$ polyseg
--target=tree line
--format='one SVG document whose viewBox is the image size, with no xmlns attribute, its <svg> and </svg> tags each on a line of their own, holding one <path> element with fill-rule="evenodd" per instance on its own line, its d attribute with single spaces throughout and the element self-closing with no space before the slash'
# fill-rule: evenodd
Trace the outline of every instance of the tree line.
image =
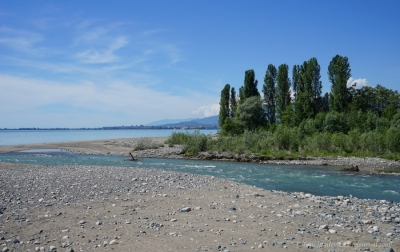
<svg viewBox="0 0 400 252">
<path fill-rule="evenodd" d="M 351 70 L 349 61 L 347 57 L 336 55 L 331 61 L 328 67 L 328 75 L 332 90 L 322 95 L 322 85 L 320 71 L 320 66 L 316 58 L 314 57 L 300 65 L 293 65 L 291 78 L 289 78 L 289 68 L 288 64 L 281 64 L 277 69 L 273 64 L 269 64 L 266 71 L 262 88 L 262 98 L 257 88 L 258 82 L 255 78 L 254 70 L 245 71 L 244 85 L 239 90 L 238 96 L 234 88 L 227 83 L 221 92 L 219 122 L 223 135 L 240 135 L 246 130 L 268 129 L 278 124 L 292 127 L 297 126 L 309 119 L 313 119 L 330 114 L 336 116 L 357 112 L 367 113 L 372 112 L 378 117 L 391 121 L 400 107 L 400 98 L 399 93 L 379 85 L 375 87 L 365 86 L 358 89 L 355 83 L 351 87 L 347 87 L 347 82 L 351 76 Z M 339 132 L 347 133 L 345 129 Z M 339 127 L 344 125 L 336 125 Z"/>
<path fill-rule="evenodd" d="M 186 155 L 196 155 L 200 152 L 207 151 L 227 152 L 267 158 L 294 158 L 310 156 L 338 156 L 381 157 L 389 159 L 400 160 L 400 96 L 398 91 L 387 89 L 381 85 L 358 87 L 356 83 L 348 88 L 347 83 L 352 74 L 348 57 L 337 55 L 330 61 L 328 68 L 328 75 L 331 86 L 330 92 L 322 93 L 322 85 L 320 73 L 320 66 L 316 58 L 312 58 L 300 65 L 293 65 L 290 78 L 288 64 L 281 64 L 277 69 L 272 63 L 267 66 L 261 94 L 258 90 L 254 69 L 245 71 L 244 82 L 237 92 L 227 83 L 221 91 L 219 121 L 221 129 L 215 138 L 198 133 L 175 133 L 168 140 L 169 144 L 181 144 L 185 146 L 184 151 Z"/>
</svg>

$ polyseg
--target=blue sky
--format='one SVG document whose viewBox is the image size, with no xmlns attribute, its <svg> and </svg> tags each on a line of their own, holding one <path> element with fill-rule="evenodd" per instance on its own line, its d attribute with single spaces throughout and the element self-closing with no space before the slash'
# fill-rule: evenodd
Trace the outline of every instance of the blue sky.
<svg viewBox="0 0 400 252">
<path fill-rule="evenodd" d="M 243 84 L 245 70 L 254 68 L 260 92 L 268 64 L 288 64 L 291 72 L 292 66 L 316 56 L 321 67 L 321 77 L 324 92 L 331 90 L 326 71 L 330 61 L 336 54 L 348 57 L 352 71 L 352 82 L 373 86 L 380 84 L 391 89 L 399 90 L 400 84 L 400 1 L 271 1 L 267 0 L 237 1 L 227 0 L 207 1 L 22 1 L 0 1 L 0 128 L 39 127 L 91 127 L 144 124 L 161 119 L 204 117 L 218 114 L 220 93 L 226 82 L 237 89 Z"/>
</svg>

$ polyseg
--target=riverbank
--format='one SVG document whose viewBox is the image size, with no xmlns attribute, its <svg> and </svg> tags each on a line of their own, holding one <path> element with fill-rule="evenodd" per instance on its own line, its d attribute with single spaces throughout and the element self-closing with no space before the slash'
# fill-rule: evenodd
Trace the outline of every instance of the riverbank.
<svg viewBox="0 0 400 252">
<path fill-rule="evenodd" d="M 69 166 L 53 167 L 0 163 L 1 196 L 0 207 L 0 242 L 2 251 L 84 251 L 98 250 L 139 251 L 251 251 L 308 251 L 313 248 L 322 251 L 347 251 L 351 250 L 386 251 L 390 247 L 395 251 L 400 251 L 400 204 L 395 202 L 368 200 L 339 196 L 332 197 L 311 195 L 306 193 L 290 193 L 266 190 L 213 177 L 159 170 L 111 167 L 85 166 Z"/>
<path fill-rule="evenodd" d="M 164 143 L 167 137 L 153 137 L 151 138 L 128 138 L 105 140 L 68 142 L 37 144 L 32 144 L 9 146 L 0 146 L 0 153 L 19 151 L 34 149 L 61 149 L 71 151 L 76 153 L 110 155 L 119 155 L 128 157 L 131 152 L 135 157 L 164 158 L 189 158 L 182 155 L 182 146 L 177 145 L 173 146 L 169 146 Z M 310 157 L 287 160 L 262 158 L 251 155 L 233 155 L 229 153 L 223 153 L 215 152 L 211 153 L 203 152 L 195 157 L 189 157 L 192 159 L 213 160 L 251 162 L 257 162 L 263 164 L 280 164 L 284 165 L 288 164 L 297 165 L 318 165 L 339 166 L 345 168 L 353 167 L 357 166 L 361 172 L 376 173 L 383 173 L 395 175 L 400 175 L 400 162 L 378 158 L 336 157 Z M 151 142 L 153 146 L 157 146 L 157 149 L 147 149 L 134 151 L 138 144 L 142 144 L 144 139 L 146 143 Z"/>
</svg>

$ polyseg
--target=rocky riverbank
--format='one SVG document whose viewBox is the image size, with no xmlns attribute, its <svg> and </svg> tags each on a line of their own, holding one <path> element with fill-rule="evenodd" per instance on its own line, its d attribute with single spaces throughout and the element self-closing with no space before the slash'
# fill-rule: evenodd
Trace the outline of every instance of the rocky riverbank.
<svg viewBox="0 0 400 252">
<path fill-rule="evenodd" d="M 316 196 L 302 192 L 292 193 L 265 190 L 213 177 L 167 171 L 129 168 L 88 166 L 71 166 L 51 167 L 0 163 L 0 251 L 90 251 L 94 250 L 137 251 L 312 251 L 400 251 L 400 203 L 381 200 L 367 200 L 340 196 L 332 197 Z"/>
</svg>

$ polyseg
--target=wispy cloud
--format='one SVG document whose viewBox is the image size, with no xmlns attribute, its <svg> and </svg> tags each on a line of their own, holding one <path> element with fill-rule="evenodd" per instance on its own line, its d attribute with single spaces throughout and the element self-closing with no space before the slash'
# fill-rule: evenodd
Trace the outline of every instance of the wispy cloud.
<svg viewBox="0 0 400 252">
<path fill-rule="evenodd" d="M 24 30 L 8 28 L 9 27 L 2 26 L 0 29 L 0 44 L 17 51 L 31 54 L 34 53 L 36 54 L 38 52 L 38 48 L 34 48 L 37 44 L 43 40 L 43 36 L 41 34 L 34 32 Z"/>
<path fill-rule="evenodd" d="M 82 62 L 87 63 L 97 64 L 98 63 L 105 63 L 114 62 L 119 60 L 119 58 L 115 53 L 115 52 L 128 44 L 128 41 L 123 37 L 117 37 L 105 50 L 90 49 L 76 54 L 77 58 Z"/>
</svg>

